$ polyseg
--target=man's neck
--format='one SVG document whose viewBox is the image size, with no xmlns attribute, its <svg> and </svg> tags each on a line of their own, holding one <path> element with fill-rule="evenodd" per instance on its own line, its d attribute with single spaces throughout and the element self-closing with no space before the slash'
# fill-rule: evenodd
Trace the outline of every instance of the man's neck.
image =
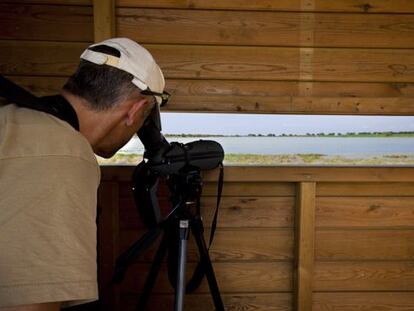
<svg viewBox="0 0 414 311">
<path fill-rule="evenodd" d="M 114 125 L 114 121 L 111 115 L 104 111 L 96 111 L 90 108 L 89 102 L 82 98 L 64 90 L 62 90 L 61 95 L 71 104 L 75 111 L 77 115 L 79 123 L 79 130 L 82 135 L 88 140 L 92 148 L 100 141 L 104 138 Z"/>
</svg>

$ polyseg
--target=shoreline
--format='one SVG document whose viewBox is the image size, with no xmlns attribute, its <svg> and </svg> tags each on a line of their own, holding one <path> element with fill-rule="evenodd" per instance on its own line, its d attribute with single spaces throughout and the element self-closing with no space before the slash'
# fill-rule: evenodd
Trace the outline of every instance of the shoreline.
<svg viewBox="0 0 414 311">
<path fill-rule="evenodd" d="M 373 165 L 414 165 L 414 154 L 394 154 L 366 157 L 361 158 L 341 156 L 336 155 L 330 156 L 322 154 L 310 154 L 279 154 L 269 155 L 247 154 L 226 154 L 223 162 L 226 165 L 332 165 L 354 165 L 358 166 Z M 135 154 L 119 153 L 109 159 L 97 158 L 99 165 L 135 165 L 142 161 L 142 154 Z"/>
</svg>

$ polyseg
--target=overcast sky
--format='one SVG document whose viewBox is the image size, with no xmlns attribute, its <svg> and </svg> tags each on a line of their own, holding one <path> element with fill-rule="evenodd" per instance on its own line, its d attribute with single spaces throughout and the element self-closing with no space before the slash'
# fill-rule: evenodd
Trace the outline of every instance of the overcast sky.
<svg viewBox="0 0 414 311">
<path fill-rule="evenodd" d="M 209 134 L 232 135 L 262 134 L 266 135 L 270 133 L 278 135 L 283 134 L 330 133 L 365 132 L 398 131 L 414 131 L 414 117 L 410 116 L 342 116 L 319 116 L 297 115 L 230 114 L 194 113 L 173 113 L 161 112 L 162 124 L 162 132 L 165 134 Z"/>
</svg>

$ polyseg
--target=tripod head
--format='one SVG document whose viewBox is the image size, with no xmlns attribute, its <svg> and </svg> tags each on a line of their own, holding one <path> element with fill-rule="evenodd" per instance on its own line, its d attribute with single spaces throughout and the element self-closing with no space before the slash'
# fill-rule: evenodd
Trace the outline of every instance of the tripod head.
<svg viewBox="0 0 414 311">
<path fill-rule="evenodd" d="M 145 148 L 144 156 L 144 160 L 137 165 L 132 178 L 134 197 L 138 211 L 144 223 L 148 227 L 152 227 L 158 224 L 161 220 L 161 214 L 158 203 L 157 196 L 157 191 L 160 177 L 166 177 L 168 185 L 172 195 L 171 199 L 174 205 L 178 201 L 177 194 L 188 193 L 191 178 L 193 183 L 197 178 L 200 184 L 198 188 L 201 195 L 202 184 L 200 172 L 204 170 L 210 170 L 220 166 L 224 157 L 224 151 L 221 145 L 217 142 L 210 140 L 199 140 L 184 144 L 176 142 L 169 143 L 161 132 L 161 123 L 158 107 L 155 107 L 141 129 L 137 133 Z"/>
</svg>

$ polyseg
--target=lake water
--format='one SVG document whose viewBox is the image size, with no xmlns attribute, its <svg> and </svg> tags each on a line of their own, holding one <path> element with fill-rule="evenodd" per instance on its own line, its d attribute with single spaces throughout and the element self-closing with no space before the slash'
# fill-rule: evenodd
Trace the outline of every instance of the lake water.
<svg viewBox="0 0 414 311">
<path fill-rule="evenodd" d="M 193 137 L 189 138 L 175 137 L 167 137 L 168 142 L 176 142 L 188 143 L 188 142 L 201 139 L 206 140 L 214 140 L 220 143 L 227 154 L 287 154 L 308 154 L 341 155 L 349 157 L 358 156 L 375 156 L 395 154 L 414 155 L 414 138 L 406 138 L 394 137 L 390 138 L 384 137 L 368 138 L 362 137 L 357 138 L 353 137 L 344 137 L 340 138 L 334 137 L 219 137 L 199 138 Z M 121 149 L 121 152 L 128 153 L 143 154 L 144 148 L 139 139 L 134 137 L 128 144 Z"/>
</svg>

